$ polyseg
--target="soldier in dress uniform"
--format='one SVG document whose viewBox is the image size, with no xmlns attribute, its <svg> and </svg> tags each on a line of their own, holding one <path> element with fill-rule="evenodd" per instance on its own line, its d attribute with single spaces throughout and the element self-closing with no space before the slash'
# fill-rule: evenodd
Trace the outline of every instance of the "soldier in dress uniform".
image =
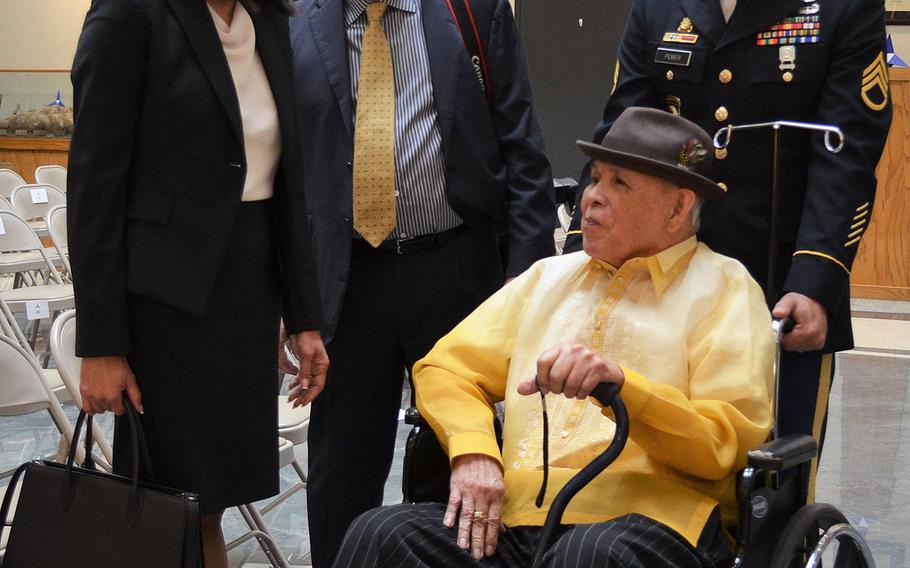
<svg viewBox="0 0 910 568">
<path fill-rule="evenodd" d="M 845 132 L 846 146 L 838 155 L 825 150 L 822 134 L 790 129 L 781 129 L 781 198 L 777 282 L 767 283 L 768 241 L 772 160 L 770 129 L 737 131 L 726 149 L 715 151 L 715 177 L 728 191 L 727 199 L 705 204 L 699 238 L 717 252 L 740 259 L 759 282 L 780 291 L 779 300 L 772 306 L 775 317 L 792 316 L 797 326 L 783 341 L 780 433 L 810 433 L 821 441 L 834 362 L 832 353 L 853 348 L 850 314 L 849 275 L 864 230 L 868 227 L 876 188 L 875 171 L 891 122 L 883 0 L 635 0 L 619 50 L 613 90 L 594 138 L 599 141 L 624 109 L 633 106 L 649 106 L 680 114 L 712 133 L 725 126 L 780 120 L 806 121 L 837 125 Z M 568 251 L 581 249 L 578 207 L 566 246 Z"/>
</svg>

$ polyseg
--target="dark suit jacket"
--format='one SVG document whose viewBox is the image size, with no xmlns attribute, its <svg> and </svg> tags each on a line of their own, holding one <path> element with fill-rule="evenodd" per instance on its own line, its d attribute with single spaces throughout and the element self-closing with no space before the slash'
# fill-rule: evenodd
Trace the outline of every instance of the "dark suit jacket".
<svg viewBox="0 0 910 568">
<path fill-rule="evenodd" d="M 130 328 L 126 293 L 141 294 L 195 314 L 203 314 L 222 261 L 242 194 L 246 169 L 239 104 L 230 70 L 205 0 L 94 0 L 86 19 L 73 65 L 75 129 L 71 144 L 68 175 L 68 227 L 78 313 L 77 350 L 81 356 L 124 354 L 130 351 Z M 303 175 L 296 131 L 287 20 L 274 10 L 251 14 L 257 33 L 257 48 L 274 94 L 280 119 L 282 154 L 274 196 L 286 324 L 290 332 L 319 328 L 322 320 L 313 271 L 302 184 Z"/>
<path fill-rule="evenodd" d="M 768 240 L 772 160 L 770 129 L 734 133 L 727 155 L 715 160 L 713 178 L 729 187 L 727 199 L 705 205 L 699 237 L 716 251 L 740 259 L 763 286 L 772 285 L 781 292 L 799 292 L 820 302 L 830 315 L 826 351 L 848 350 L 853 344 L 850 316 L 849 274 L 863 230 L 867 227 L 876 188 L 875 170 L 892 120 L 885 55 L 884 9 L 882 0 L 824 0 L 813 3 L 800 0 L 740 0 L 728 26 L 724 21 L 718 0 L 636 0 L 618 54 L 618 81 L 594 138 L 601 138 L 625 107 L 648 106 L 679 112 L 713 135 L 720 127 L 780 120 L 804 121 L 841 126 L 847 138 L 843 152 L 834 155 L 824 149 L 823 136 L 784 128 L 781 132 L 781 200 L 777 282 L 767 283 Z M 795 45 L 795 69 L 782 69 L 780 45 L 763 45 L 775 25 L 788 19 L 797 24 L 817 24 L 817 39 Z M 698 40 L 683 44 L 678 36 L 683 19 L 687 17 Z M 687 65 L 670 64 L 668 49 L 687 58 Z"/>
<path fill-rule="evenodd" d="M 484 44 L 494 99 L 489 104 L 475 75 L 460 34 L 444 0 L 421 0 L 421 11 L 446 164 L 446 195 L 451 206 L 470 226 L 491 228 L 491 234 L 507 236 L 510 249 L 506 275 L 516 275 L 540 258 L 552 255 L 555 218 L 551 170 L 544 154 L 542 135 L 533 108 L 523 48 L 507 0 L 471 0 L 479 28 L 491 30 Z M 295 77 L 304 160 L 306 196 L 313 215 L 314 240 L 328 333 L 331 338 L 346 290 L 353 232 L 352 221 L 353 102 L 351 92 L 343 17 L 344 0 L 302 0 L 297 8 L 301 14 L 291 19 L 291 41 L 294 51 Z"/>
</svg>

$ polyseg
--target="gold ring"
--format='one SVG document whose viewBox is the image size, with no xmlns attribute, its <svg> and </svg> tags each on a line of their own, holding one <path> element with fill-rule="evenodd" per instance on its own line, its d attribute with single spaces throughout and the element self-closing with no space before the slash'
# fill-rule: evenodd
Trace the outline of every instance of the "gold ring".
<svg viewBox="0 0 910 568">
<path fill-rule="evenodd" d="M 487 520 L 488 516 L 489 515 L 485 512 L 481 511 L 475 511 L 473 514 L 472 519 L 475 521 L 483 521 Z"/>
</svg>

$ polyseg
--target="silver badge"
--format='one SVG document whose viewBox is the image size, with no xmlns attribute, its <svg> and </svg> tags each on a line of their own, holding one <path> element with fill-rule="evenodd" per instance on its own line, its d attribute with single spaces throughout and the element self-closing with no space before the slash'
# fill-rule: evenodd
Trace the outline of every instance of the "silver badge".
<svg viewBox="0 0 910 568">
<path fill-rule="evenodd" d="M 817 14 L 820 10 L 820 5 L 816 2 L 812 3 L 799 9 L 798 13 L 802 15 L 808 15 Z"/>
<path fill-rule="evenodd" d="M 793 71 L 796 67 L 796 60 L 797 54 L 795 45 L 779 46 L 779 58 L 780 62 L 779 69 L 782 71 Z"/>
</svg>

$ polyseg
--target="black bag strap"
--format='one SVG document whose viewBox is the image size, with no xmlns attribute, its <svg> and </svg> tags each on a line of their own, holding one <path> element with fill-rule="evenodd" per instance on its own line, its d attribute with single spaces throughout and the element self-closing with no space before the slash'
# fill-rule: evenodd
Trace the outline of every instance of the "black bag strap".
<svg viewBox="0 0 910 568">
<path fill-rule="evenodd" d="M 0 507 L 0 532 L 8 529 L 7 524 L 7 518 L 16 490 L 17 485 L 22 475 L 31 463 L 27 462 L 18 467 L 12 476 L 2 503 Z"/>
<path fill-rule="evenodd" d="M 492 102 L 492 89 L 484 46 L 481 37 L 488 37 L 488 33 L 482 36 L 477 24 L 477 20 L 468 0 L 446 0 L 453 18 L 462 36 L 462 39 L 480 84 L 488 100 Z"/>
</svg>

